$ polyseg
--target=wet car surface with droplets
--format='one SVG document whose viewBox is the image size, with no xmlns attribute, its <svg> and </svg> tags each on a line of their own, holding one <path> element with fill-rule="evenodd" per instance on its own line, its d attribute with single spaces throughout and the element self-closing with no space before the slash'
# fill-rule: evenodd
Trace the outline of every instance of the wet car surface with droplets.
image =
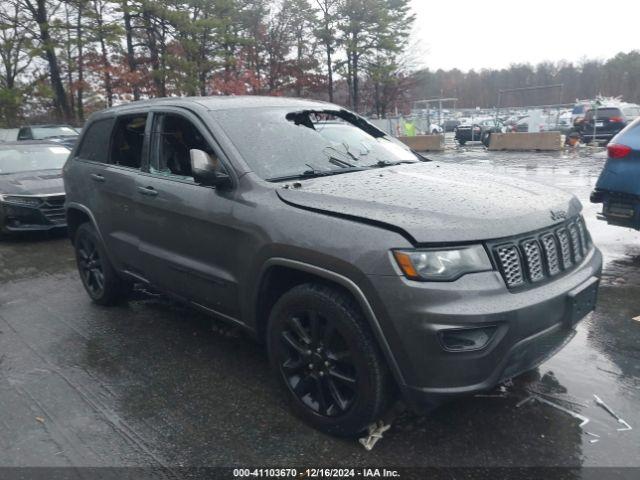
<svg viewBox="0 0 640 480">
<path fill-rule="evenodd" d="M 36 235 L 0 241 L 0 466 L 154 466 L 171 471 L 181 466 L 475 466 L 605 466 L 640 467 L 640 322 L 632 319 L 640 315 L 640 232 L 609 226 L 595 218 L 599 207 L 587 201 L 606 158 L 604 151 L 587 149 L 566 153 L 499 153 L 470 149 L 428 155 L 435 160 L 556 186 L 576 194 L 584 206 L 584 215 L 595 244 L 603 251 L 605 261 L 598 310 L 582 321 L 572 342 L 535 371 L 486 394 L 446 404 L 426 418 L 402 412 L 370 453 L 355 440 L 336 439 L 319 433 L 292 416 L 271 376 L 264 349 L 234 330 L 152 292 L 138 291 L 127 305 L 105 309 L 89 302 L 78 277 L 71 246 L 66 238 Z M 518 403 L 534 394 L 590 419 L 581 429 L 579 420 L 542 402 Z M 619 432 L 620 424 L 594 401 L 594 393 L 634 429 Z"/>
</svg>

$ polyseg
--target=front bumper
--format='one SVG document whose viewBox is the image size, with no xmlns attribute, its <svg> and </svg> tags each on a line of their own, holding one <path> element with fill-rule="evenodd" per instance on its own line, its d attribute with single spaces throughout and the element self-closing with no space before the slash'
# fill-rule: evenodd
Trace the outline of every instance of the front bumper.
<svg viewBox="0 0 640 480">
<path fill-rule="evenodd" d="M 11 203 L 0 202 L 0 232 L 5 233 L 11 233 L 37 231 L 46 231 L 66 227 L 66 218 L 63 205 L 50 203 L 45 200 L 40 206 L 29 206 Z"/>
<path fill-rule="evenodd" d="M 388 340 L 404 383 L 401 387 L 406 401 L 414 410 L 423 411 L 456 396 L 484 391 L 492 388 L 501 381 L 531 369 L 554 354 L 572 338 L 574 330 L 570 320 L 569 293 L 582 286 L 597 282 L 601 272 L 602 258 L 598 249 L 593 247 L 578 267 L 551 282 L 519 292 L 508 291 L 499 272 L 487 272 L 467 275 L 454 282 L 413 282 L 402 277 L 386 276 L 368 277 L 376 291 L 384 293 L 380 299 L 385 336 Z M 443 348 L 439 335 L 443 330 L 496 326 L 491 341 L 482 350 L 453 352 Z"/>
</svg>

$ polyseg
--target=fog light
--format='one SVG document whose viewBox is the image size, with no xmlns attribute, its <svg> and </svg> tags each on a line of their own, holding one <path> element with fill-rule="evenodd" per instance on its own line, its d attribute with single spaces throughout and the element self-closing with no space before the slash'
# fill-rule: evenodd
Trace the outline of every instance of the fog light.
<svg viewBox="0 0 640 480">
<path fill-rule="evenodd" d="M 496 325 L 487 327 L 442 330 L 438 332 L 441 344 L 445 350 L 455 352 L 480 350 L 486 346 L 492 339 L 497 329 Z"/>
</svg>

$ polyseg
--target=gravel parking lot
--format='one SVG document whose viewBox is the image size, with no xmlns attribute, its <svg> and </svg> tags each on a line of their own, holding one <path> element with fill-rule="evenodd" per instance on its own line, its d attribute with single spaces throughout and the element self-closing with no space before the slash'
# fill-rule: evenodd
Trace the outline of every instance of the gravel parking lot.
<svg viewBox="0 0 640 480">
<path fill-rule="evenodd" d="M 171 471 L 179 466 L 462 466 L 485 467 L 503 466 L 640 467 L 640 322 L 632 319 L 640 315 L 640 233 L 604 224 L 596 219 L 597 206 L 587 200 L 605 159 L 603 150 L 582 149 L 575 152 L 553 154 L 494 153 L 476 147 L 429 156 L 447 162 L 454 162 L 547 183 L 574 192 L 585 205 L 585 217 L 595 242 L 604 251 L 605 265 L 598 310 L 579 325 L 577 335 L 563 351 L 532 373 L 487 395 L 464 399 L 443 407 L 424 419 L 403 412 L 371 453 L 356 441 L 332 438 L 311 429 L 292 416 L 270 375 L 264 349 L 249 339 L 159 295 L 139 291 L 127 306 L 104 308 L 91 304 L 77 276 L 71 245 L 64 237 L 29 237 L 0 241 L 0 466 L 159 466 Z M 586 426 L 566 413 L 542 403 L 517 404 L 532 392 L 537 392 L 556 403 L 591 419 Z M 595 393 L 634 429 L 620 432 L 621 424 L 593 401 Z"/>
</svg>

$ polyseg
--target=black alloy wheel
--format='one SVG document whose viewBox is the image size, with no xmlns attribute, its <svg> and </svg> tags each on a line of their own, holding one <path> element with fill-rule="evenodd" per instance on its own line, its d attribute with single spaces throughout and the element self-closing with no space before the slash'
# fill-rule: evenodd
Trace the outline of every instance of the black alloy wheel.
<svg viewBox="0 0 640 480">
<path fill-rule="evenodd" d="M 75 249 L 77 266 L 84 287 L 91 299 L 96 303 L 103 305 L 112 305 L 127 299 L 129 294 L 133 287 L 131 282 L 120 277 L 109 261 L 99 237 L 94 227 L 89 223 L 84 223 L 78 227 L 73 239 Z"/>
<path fill-rule="evenodd" d="M 78 267 L 85 287 L 92 298 L 99 298 L 104 294 L 105 280 L 102 264 L 99 252 L 95 243 L 90 237 L 85 235 L 79 238 L 77 247 Z"/>
<path fill-rule="evenodd" d="M 286 384 L 299 401 L 321 416 L 334 417 L 341 415 L 348 411 L 356 399 L 358 383 L 357 372 L 347 345 L 332 319 L 326 318 L 318 311 L 308 310 L 290 315 L 286 321 L 286 327 L 282 330 L 279 355 L 280 361 L 280 369 Z"/>
<path fill-rule="evenodd" d="M 279 299 L 270 312 L 267 334 L 269 356 L 274 374 L 284 389 L 294 412 L 313 427 L 330 434 L 341 436 L 354 436 L 364 431 L 367 427 L 380 418 L 395 398 L 396 387 L 376 340 L 358 304 L 345 292 L 327 285 L 307 283 L 294 287 Z"/>
</svg>

